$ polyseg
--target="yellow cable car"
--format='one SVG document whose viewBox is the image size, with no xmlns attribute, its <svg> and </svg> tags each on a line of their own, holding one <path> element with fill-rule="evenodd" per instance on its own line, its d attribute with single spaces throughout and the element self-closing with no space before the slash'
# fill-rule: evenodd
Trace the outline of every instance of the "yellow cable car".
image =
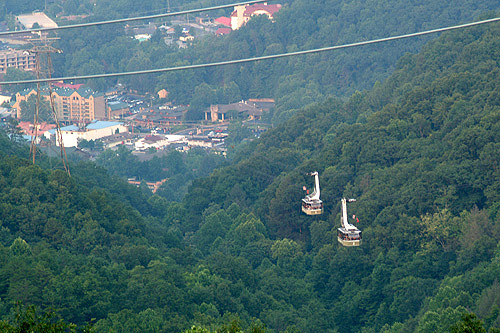
<svg viewBox="0 0 500 333">
<path fill-rule="evenodd" d="M 320 195 L 320 191 L 319 180 L 318 172 L 314 172 L 309 175 L 316 177 L 315 178 L 315 187 L 313 193 L 309 195 L 302 199 L 302 210 L 305 214 L 310 215 L 319 215 L 323 213 L 323 202 L 319 199 Z"/>
<path fill-rule="evenodd" d="M 353 199 L 348 199 L 344 198 L 340 201 L 342 201 L 342 209 L 341 224 L 341 228 L 338 228 L 338 241 L 341 245 L 350 247 L 351 246 L 360 246 L 362 239 L 362 232 L 356 227 L 348 222 L 347 217 L 347 213 L 346 202 L 353 202 L 357 200 Z"/>
</svg>

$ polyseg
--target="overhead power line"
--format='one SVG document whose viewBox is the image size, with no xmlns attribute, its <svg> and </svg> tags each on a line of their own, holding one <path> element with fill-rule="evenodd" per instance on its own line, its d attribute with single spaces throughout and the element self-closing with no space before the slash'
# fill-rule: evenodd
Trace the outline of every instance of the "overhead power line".
<svg viewBox="0 0 500 333">
<path fill-rule="evenodd" d="M 215 10 L 228 8 L 241 5 L 246 5 L 264 2 L 268 0 L 253 0 L 251 1 L 215 6 L 196 9 L 180 11 L 169 13 L 151 15 L 126 18 L 119 19 L 85 23 L 61 26 L 57 27 L 47 28 L 40 28 L 23 30 L 13 31 L 8 31 L 0 32 L 0 37 L 7 35 L 22 34 L 34 32 L 38 32 L 51 31 L 74 28 L 78 28 L 102 25 L 120 23 L 134 21 L 162 18 L 172 16 L 176 16 L 196 13 Z"/>
<path fill-rule="evenodd" d="M 72 76 L 49 79 L 37 80 L 39 79 L 0 82 L 0 85 L 15 84 L 25 84 L 43 82 L 51 82 L 65 80 L 75 80 L 88 79 L 105 78 L 143 74 L 151 74 L 168 72 L 191 69 L 204 68 L 226 65 L 251 62 L 288 57 L 293 56 L 309 54 L 361 46 L 421 36 L 442 32 L 476 26 L 500 21 L 500 17 L 490 19 L 469 23 L 413 33 L 353 43 L 308 50 L 284 53 L 272 55 L 241 59 L 224 61 L 211 63 L 198 64 L 164 68 L 126 72 L 100 74 L 77 76 Z"/>
</svg>

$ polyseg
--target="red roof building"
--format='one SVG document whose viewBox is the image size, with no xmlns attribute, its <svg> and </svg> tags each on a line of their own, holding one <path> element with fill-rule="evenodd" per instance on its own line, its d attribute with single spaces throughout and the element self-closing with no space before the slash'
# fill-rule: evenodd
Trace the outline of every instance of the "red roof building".
<svg viewBox="0 0 500 333">
<path fill-rule="evenodd" d="M 216 19 L 215 18 L 215 23 L 228 27 L 231 27 L 231 19 L 228 17 L 220 17 Z"/>
<path fill-rule="evenodd" d="M 252 16 L 261 15 L 266 15 L 270 20 L 274 20 L 274 14 L 278 12 L 282 8 L 281 4 L 272 5 L 268 5 L 266 2 L 262 4 L 247 5 L 235 6 L 230 18 L 231 22 L 231 30 L 237 30 L 248 22 Z"/>
<path fill-rule="evenodd" d="M 35 129 L 33 124 L 34 123 L 21 121 L 20 123 L 19 121 L 18 127 L 27 135 L 34 135 L 35 133 Z M 39 123 L 37 127 L 38 127 L 37 134 L 38 135 L 40 136 L 47 131 L 55 128 L 57 126 L 54 124 L 49 124 L 45 122 L 41 122 L 43 123 Z"/>
</svg>

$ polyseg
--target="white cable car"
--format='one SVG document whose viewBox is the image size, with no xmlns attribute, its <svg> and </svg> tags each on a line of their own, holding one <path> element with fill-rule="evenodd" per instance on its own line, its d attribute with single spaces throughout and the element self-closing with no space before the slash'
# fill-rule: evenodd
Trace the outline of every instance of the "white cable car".
<svg viewBox="0 0 500 333">
<path fill-rule="evenodd" d="M 323 204 L 320 199 L 320 189 L 318 172 L 312 172 L 310 175 L 315 177 L 315 187 L 313 193 L 309 195 L 302 199 L 302 210 L 305 214 L 310 215 L 318 215 L 323 213 Z"/>
<path fill-rule="evenodd" d="M 360 230 L 356 227 L 348 222 L 347 216 L 347 212 L 346 203 L 349 202 L 355 202 L 355 199 L 348 199 L 345 198 L 341 199 L 342 205 L 341 228 L 338 228 L 338 242 L 344 246 L 360 246 L 362 238 L 362 234 Z"/>
</svg>

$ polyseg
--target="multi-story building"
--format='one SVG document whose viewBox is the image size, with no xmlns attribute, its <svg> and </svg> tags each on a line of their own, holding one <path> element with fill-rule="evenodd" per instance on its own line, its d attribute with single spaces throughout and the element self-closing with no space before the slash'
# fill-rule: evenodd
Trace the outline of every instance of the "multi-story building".
<svg viewBox="0 0 500 333">
<path fill-rule="evenodd" d="M 56 83 L 52 90 L 54 102 L 54 108 L 59 121 L 66 123 L 74 122 L 79 123 L 88 123 L 96 119 L 101 120 L 106 119 L 106 102 L 103 94 L 95 92 L 88 87 L 81 84 L 75 85 Z M 21 101 L 27 101 L 31 95 L 36 95 L 36 89 L 26 90 L 16 93 L 16 101 L 14 105 L 17 111 L 17 117 L 20 118 L 22 111 L 20 105 Z M 44 88 L 42 94 L 45 99 L 49 100 L 48 88 Z"/>
<path fill-rule="evenodd" d="M 11 67 L 25 71 L 34 71 L 36 68 L 36 55 L 25 50 L 7 50 L 3 51 L 0 51 L 0 74 L 6 74 L 7 68 Z"/>
<path fill-rule="evenodd" d="M 266 15 L 270 20 L 274 20 L 274 14 L 282 8 L 281 4 L 269 5 L 265 2 L 261 4 L 243 5 L 235 6 L 233 12 L 230 17 L 231 27 L 232 30 L 237 30 L 248 22 L 252 16 L 262 15 Z"/>
<path fill-rule="evenodd" d="M 55 108 L 58 117 L 61 121 L 70 122 L 87 123 L 95 119 L 102 120 L 106 119 L 106 104 L 104 96 L 102 93 L 97 93 L 88 87 L 79 84 L 78 87 L 55 87 L 53 91 Z"/>
</svg>

